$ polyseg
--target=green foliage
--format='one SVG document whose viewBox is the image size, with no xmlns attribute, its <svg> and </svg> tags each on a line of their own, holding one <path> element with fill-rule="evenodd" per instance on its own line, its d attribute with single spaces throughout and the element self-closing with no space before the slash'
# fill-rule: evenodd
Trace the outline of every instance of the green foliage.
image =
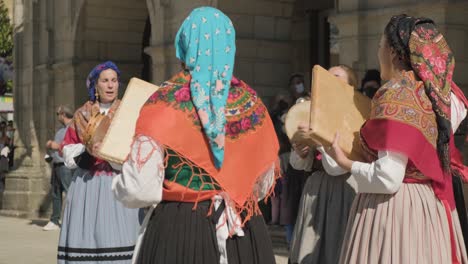
<svg viewBox="0 0 468 264">
<path fill-rule="evenodd" d="M 6 72 L 11 72 L 11 65 L 13 49 L 13 28 L 10 21 L 8 14 L 8 10 L 3 0 L 0 0 L 0 57 L 2 62 L 0 74 L 1 74 L 0 79 L 0 95 L 4 96 L 5 92 L 11 93 L 13 89 L 13 82 L 10 78 L 6 78 Z"/>
<path fill-rule="evenodd" d="M 11 58 L 13 50 L 13 29 L 10 20 L 8 16 L 8 10 L 3 1 L 4 0 L 0 0 L 0 57 L 7 58 Z"/>
<path fill-rule="evenodd" d="M 8 80 L 6 84 L 6 93 L 13 93 L 13 80 Z"/>
</svg>

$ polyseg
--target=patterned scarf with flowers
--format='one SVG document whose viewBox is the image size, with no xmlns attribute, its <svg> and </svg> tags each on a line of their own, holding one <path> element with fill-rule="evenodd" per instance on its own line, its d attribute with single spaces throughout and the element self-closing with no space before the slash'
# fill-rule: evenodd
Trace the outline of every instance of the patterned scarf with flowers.
<svg viewBox="0 0 468 264">
<path fill-rule="evenodd" d="M 87 131 L 89 124 L 93 122 L 95 118 L 98 118 L 98 115 L 102 115 L 99 104 L 101 103 L 97 102 L 88 101 L 76 111 L 72 122 L 68 128 L 64 139 L 62 143 L 62 147 L 71 144 L 86 144 L 89 137 Z M 92 163 L 94 164 L 88 169 L 95 172 L 106 172 L 109 176 L 113 170 L 111 166 L 105 161 L 99 158 L 93 157 Z M 120 100 L 116 99 L 112 104 L 107 114 L 108 119 L 112 119 L 115 113 L 120 105 Z"/>
<path fill-rule="evenodd" d="M 451 223 L 451 211 L 455 210 L 455 202 L 452 181 L 452 174 L 456 174 L 465 179 L 468 175 L 466 169 L 461 160 L 461 156 L 454 144 L 453 133 L 451 125 L 451 93 L 455 94 L 466 106 L 467 101 L 460 89 L 452 80 L 455 61 L 453 54 L 443 36 L 430 19 L 400 15 L 392 18 L 390 23 L 395 23 L 389 39 L 391 43 L 402 51 L 401 60 L 412 67 L 412 71 L 404 72 L 397 78 L 392 79 L 380 89 L 374 97 L 372 103 L 371 117 L 362 128 L 361 135 L 366 149 L 374 153 L 381 150 L 389 150 L 405 154 L 408 160 L 405 182 L 412 183 L 430 182 L 435 194 L 444 205 L 449 223 Z M 452 245 L 452 257 L 453 263 L 459 263 L 456 254 L 453 230 L 450 225 L 450 237 Z"/>
<path fill-rule="evenodd" d="M 214 164 L 209 142 L 204 133 L 200 119 L 205 118 L 198 114 L 193 103 L 189 86 L 192 76 L 187 72 L 180 72 L 168 81 L 163 83 L 160 89 L 151 96 L 141 110 L 136 129 L 136 135 L 144 135 L 149 136 L 164 147 L 166 152 L 166 173 L 162 200 L 171 201 L 195 202 L 210 199 L 217 193 L 221 191 L 227 192 L 234 202 L 232 206 L 240 211 L 247 210 L 247 218 L 257 212 L 257 194 L 253 191 L 253 187 L 263 173 L 267 171 L 277 160 L 278 144 L 274 129 L 266 108 L 254 90 L 249 87 L 245 82 L 233 77 L 230 86 L 225 112 L 226 121 L 225 156 L 223 166 L 218 170 Z M 181 171 L 190 172 L 183 175 Z"/>
<path fill-rule="evenodd" d="M 366 124 L 361 132 L 364 140 L 373 150 L 381 150 L 390 149 L 407 155 L 411 164 L 415 165 L 419 171 L 432 180 L 435 193 L 442 200 L 447 202 L 453 210 L 455 204 L 453 196 L 451 177 L 450 173 L 456 173 L 466 179 L 466 169 L 460 159 L 460 155 L 454 145 L 450 119 L 451 92 L 466 103 L 466 99 L 460 89 L 452 80 L 455 60 L 453 54 L 443 36 L 430 19 L 412 17 L 404 15 L 392 17 L 396 25 L 393 33 L 393 44 L 399 42 L 413 71 L 403 72 L 401 76 L 390 81 L 379 90 L 374 98 L 371 119 Z"/>
</svg>

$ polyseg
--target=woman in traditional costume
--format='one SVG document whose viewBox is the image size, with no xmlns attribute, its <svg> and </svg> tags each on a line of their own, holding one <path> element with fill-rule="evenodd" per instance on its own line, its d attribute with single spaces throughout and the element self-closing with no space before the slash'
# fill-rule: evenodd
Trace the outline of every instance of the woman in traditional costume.
<svg viewBox="0 0 468 264">
<path fill-rule="evenodd" d="M 96 66 L 88 76 L 87 81 L 89 100 L 80 108 L 76 112 L 72 123 L 68 129 L 63 144 L 63 154 L 65 165 L 69 168 L 77 168 L 67 196 L 59 242 L 58 253 L 58 263 L 104 263 L 127 264 L 131 263 L 136 239 L 140 225 L 140 219 L 139 210 L 126 208 L 114 198 L 111 187 L 113 179 L 119 172 L 111 167 L 108 162 L 95 157 L 98 143 L 92 145 L 93 126 L 106 115 L 111 120 L 121 101 L 117 100 L 120 72 L 116 65 L 111 62 L 105 62 Z"/>
<path fill-rule="evenodd" d="M 305 171 L 302 169 L 296 169 L 290 165 L 289 160 L 290 154 L 285 158 L 284 154 L 281 160 L 282 173 L 282 177 L 280 181 L 280 191 L 278 198 L 280 202 L 279 219 L 279 224 L 285 227 L 286 235 L 286 240 L 289 246 L 290 246 L 298 212 L 301 195 L 308 176 L 310 173 Z M 306 90 L 304 84 L 304 74 L 296 73 L 289 78 L 289 88 L 291 99 L 293 104 L 301 103 L 310 99 L 310 91 Z M 284 122 L 286 114 L 282 115 L 281 129 L 284 130 Z M 283 135 L 288 141 L 290 143 L 285 132 L 281 131 Z M 285 147 L 289 147 L 288 151 L 291 151 L 291 144 L 289 144 Z M 286 163 L 282 161 L 286 158 Z"/>
<path fill-rule="evenodd" d="M 115 179 L 113 185 L 115 196 L 127 206 L 137 208 L 158 204 L 147 214 L 145 230 L 135 262 L 140 264 L 155 263 L 188 264 L 235 263 L 275 263 L 270 236 L 256 203 L 271 193 L 277 169 L 278 142 L 266 108 L 257 95 L 246 83 L 233 76 L 235 52 L 235 30 L 229 17 L 211 6 L 194 9 L 184 21 L 175 38 L 176 57 L 183 62 L 184 70 L 162 84 L 159 90 L 151 96 L 142 109 L 137 122 L 135 136 L 128 159 L 123 165 L 123 174 Z"/>
<path fill-rule="evenodd" d="M 338 263 L 339 259 L 339 254 L 345 232 L 348 217 L 356 192 L 349 180 L 351 173 L 329 174 L 320 166 L 321 154 L 310 150 L 309 146 L 301 146 L 293 143 L 295 150 L 291 154 L 290 159 L 290 163 L 293 168 L 297 170 L 304 170 L 312 173 L 308 178 L 303 189 L 290 250 L 290 262 L 294 264 L 298 263 L 305 264 L 323 263 L 332 264 Z M 329 72 L 346 82 L 353 87 L 357 87 L 357 79 L 353 70 L 349 67 L 345 65 L 339 65 L 329 69 Z M 307 135 L 300 133 L 299 135 Z"/>
<path fill-rule="evenodd" d="M 457 174 L 466 179 L 465 168 L 461 162 L 461 157 L 453 143 L 453 133 L 466 115 L 466 99 L 461 91 L 452 80 L 454 65 L 454 56 L 432 20 L 399 15 L 391 18 L 382 36 L 378 53 L 382 78 L 389 81 L 379 89 L 373 99 L 370 119 L 363 126 L 361 132 L 362 145 L 368 157 L 369 163 L 348 160 L 338 145 L 339 134 L 335 138 L 332 147 L 328 148 L 323 160 L 328 166 L 328 172 L 351 172 L 357 182 L 358 192 L 351 210 L 340 258 L 341 263 L 468 263 L 467 254 L 453 195 L 452 175 Z"/>
</svg>

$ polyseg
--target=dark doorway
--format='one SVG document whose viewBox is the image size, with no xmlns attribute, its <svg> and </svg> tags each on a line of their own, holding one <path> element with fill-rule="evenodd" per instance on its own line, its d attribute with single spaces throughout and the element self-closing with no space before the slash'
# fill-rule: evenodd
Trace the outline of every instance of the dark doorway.
<svg viewBox="0 0 468 264">
<path fill-rule="evenodd" d="M 151 80 L 152 61 L 151 56 L 145 53 L 144 49 L 149 46 L 150 46 L 151 34 L 151 29 L 152 31 L 150 18 L 148 17 L 146 21 L 144 30 L 143 34 L 142 47 L 142 52 L 141 54 L 143 67 L 142 68 L 141 75 L 141 79 L 150 82 Z"/>
</svg>

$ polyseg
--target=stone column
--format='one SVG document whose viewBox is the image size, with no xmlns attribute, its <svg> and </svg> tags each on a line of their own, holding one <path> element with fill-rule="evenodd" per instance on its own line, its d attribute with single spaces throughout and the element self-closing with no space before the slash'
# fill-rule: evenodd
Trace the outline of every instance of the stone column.
<svg viewBox="0 0 468 264">
<path fill-rule="evenodd" d="M 171 1 L 167 0 L 147 0 L 147 4 L 152 28 L 150 46 L 144 48 L 144 52 L 150 56 L 152 60 L 152 83 L 159 84 L 169 78 L 174 74 L 181 70 L 180 63 L 175 56 L 174 42 L 175 36 L 183 20 L 194 8 L 201 6 L 216 6 L 218 1 L 208 0 L 199 0 L 193 1 L 175 0 Z"/>
<path fill-rule="evenodd" d="M 14 53 L 15 75 L 14 86 L 16 131 L 15 140 L 15 170 L 7 174 L 6 183 L 6 189 L 4 193 L 3 206 L 2 214 L 28 217 L 37 216 L 39 212 L 40 205 L 44 203 L 45 192 L 43 179 L 44 175 L 43 167 L 41 163 L 42 158 L 40 154 L 36 132 L 36 125 L 34 121 L 34 77 L 34 68 L 33 53 L 34 49 L 33 10 L 33 1 L 27 1 L 23 6 L 22 1 L 15 2 L 15 34 L 14 39 L 15 49 Z"/>
</svg>

